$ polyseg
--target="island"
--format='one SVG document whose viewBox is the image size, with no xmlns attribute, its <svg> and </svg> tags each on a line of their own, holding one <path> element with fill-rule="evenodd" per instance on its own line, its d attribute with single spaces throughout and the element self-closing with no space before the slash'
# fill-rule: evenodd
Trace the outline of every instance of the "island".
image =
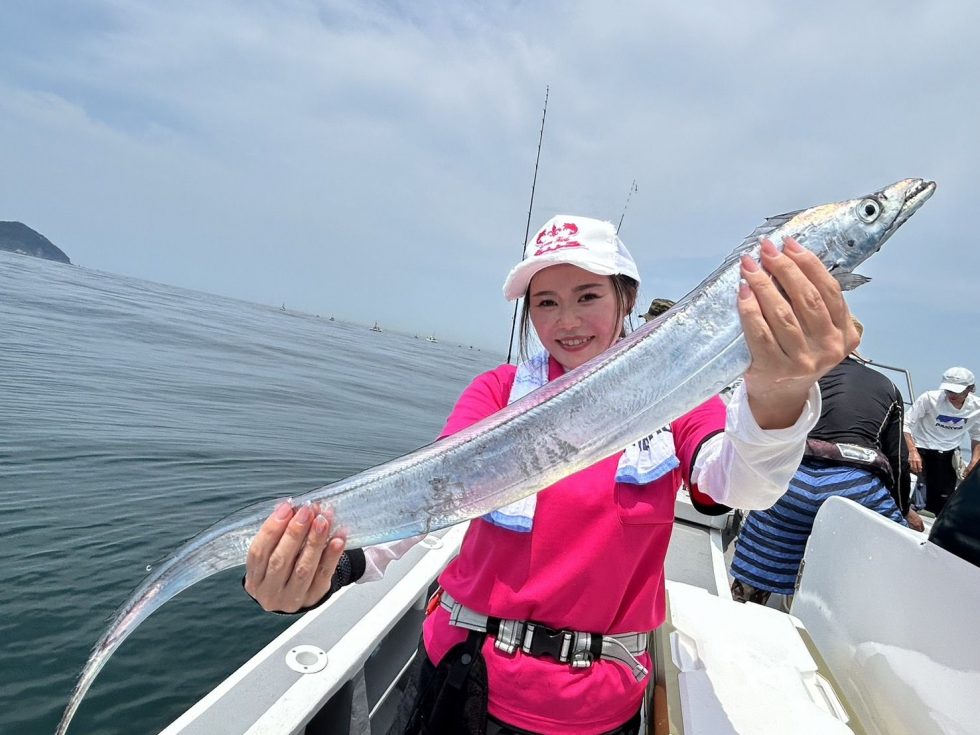
<svg viewBox="0 0 980 735">
<path fill-rule="evenodd" d="M 7 251 L 70 264 L 70 259 L 65 253 L 45 237 L 28 226 L 20 222 L 14 221 L 0 221 L 0 251 Z"/>
</svg>

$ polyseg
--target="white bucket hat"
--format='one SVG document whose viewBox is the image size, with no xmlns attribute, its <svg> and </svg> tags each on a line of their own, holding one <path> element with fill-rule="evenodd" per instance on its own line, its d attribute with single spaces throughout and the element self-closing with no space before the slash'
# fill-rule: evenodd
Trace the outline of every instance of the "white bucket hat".
<svg viewBox="0 0 980 735">
<path fill-rule="evenodd" d="M 620 274 L 628 276 L 639 283 L 640 279 L 635 261 L 617 234 L 614 226 L 610 222 L 572 215 L 559 215 L 552 218 L 530 238 L 525 247 L 523 260 L 510 271 L 503 286 L 504 297 L 510 302 L 524 295 L 533 276 L 541 270 L 552 265 L 565 263 L 574 265 L 597 275 L 610 276 Z"/>
<path fill-rule="evenodd" d="M 968 388 L 975 384 L 975 378 L 973 373 L 969 370 L 963 367 L 952 367 L 943 373 L 940 390 L 949 391 L 953 393 L 961 393 Z"/>
</svg>

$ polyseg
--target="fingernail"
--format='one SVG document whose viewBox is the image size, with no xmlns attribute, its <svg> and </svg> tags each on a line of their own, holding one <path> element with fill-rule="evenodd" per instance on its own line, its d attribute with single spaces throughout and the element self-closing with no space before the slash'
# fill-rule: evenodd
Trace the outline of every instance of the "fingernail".
<svg viewBox="0 0 980 735">
<path fill-rule="evenodd" d="M 804 251 L 804 249 L 795 239 L 788 237 L 783 238 L 784 251 L 788 251 L 794 253 L 800 253 Z"/>
<path fill-rule="evenodd" d="M 313 528 L 314 532 L 321 535 L 325 533 L 329 525 L 327 519 L 321 514 L 316 516 L 313 523 Z"/>
<path fill-rule="evenodd" d="M 294 517 L 294 521 L 304 526 L 312 517 L 312 511 L 309 505 L 303 505 L 298 511 Z"/>
<path fill-rule="evenodd" d="M 740 280 L 739 286 L 739 290 L 738 294 L 739 298 L 743 300 L 748 298 L 751 294 L 751 290 L 748 284 L 745 280 Z"/>
<path fill-rule="evenodd" d="M 779 251 L 771 241 L 767 239 L 763 239 L 761 243 L 761 251 L 767 255 L 772 256 L 778 255 Z"/>
<path fill-rule="evenodd" d="M 749 272 L 756 272 L 760 270 L 758 263 L 754 259 L 747 255 L 743 255 L 741 259 L 741 265 L 743 269 Z"/>
<path fill-rule="evenodd" d="M 289 501 L 284 501 L 276 507 L 274 517 L 280 520 L 285 520 L 291 517 L 292 513 L 292 507 Z"/>
</svg>

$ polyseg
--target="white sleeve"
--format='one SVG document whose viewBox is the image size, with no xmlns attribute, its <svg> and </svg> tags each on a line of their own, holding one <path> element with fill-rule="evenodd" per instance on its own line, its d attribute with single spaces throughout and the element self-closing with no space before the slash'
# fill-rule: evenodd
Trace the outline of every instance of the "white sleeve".
<svg viewBox="0 0 980 735">
<path fill-rule="evenodd" d="M 358 583 L 376 581 L 382 578 L 387 567 L 391 562 L 400 558 L 425 537 L 425 533 L 417 536 L 396 541 L 364 548 L 365 562 L 365 572 L 357 581 Z"/>
<path fill-rule="evenodd" d="M 914 429 L 916 425 L 921 419 L 923 415 L 927 398 L 927 394 L 923 392 L 913 403 L 909 410 L 905 412 L 903 427 L 903 432 L 912 435 L 915 440 L 915 434 Z"/>
<path fill-rule="evenodd" d="M 968 418 L 967 420 L 970 424 L 969 431 L 970 440 L 974 442 L 980 441 L 980 413 L 973 415 L 972 420 Z"/>
<path fill-rule="evenodd" d="M 728 405 L 725 431 L 712 437 L 701 446 L 692 469 L 692 483 L 718 503 L 744 509 L 765 509 L 771 507 L 786 490 L 790 480 L 798 468 L 804 452 L 807 435 L 817 422 L 821 412 L 821 399 L 818 385 L 814 383 L 800 417 L 793 426 L 784 429 L 763 430 L 755 420 L 748 405 L 747 394 L 743 384 L 737 387 Z"/>
</svg>

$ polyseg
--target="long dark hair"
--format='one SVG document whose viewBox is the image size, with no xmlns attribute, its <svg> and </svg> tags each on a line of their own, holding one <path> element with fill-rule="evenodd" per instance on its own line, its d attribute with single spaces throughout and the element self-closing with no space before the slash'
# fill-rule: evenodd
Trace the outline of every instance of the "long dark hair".
<svg viewBox="0 0 980 735">
<path fill-rule="evenodd" d="M 623 320 L 631 312 L 635 305 L 638 293 L 638 282 L 631 277 L 621 274 L 610 276 L 612 285 Z M 532 326 L 530 318 L 530 301 L 528 297 L 529 286 L 524 295 L 520 318 L 519 337 L 519 359 L 526 362 L 530 356 L 527 349 L 530 342 Z M 625 336 L 625 325 L 621 332 L 620 337 Z"/>
</svg>

